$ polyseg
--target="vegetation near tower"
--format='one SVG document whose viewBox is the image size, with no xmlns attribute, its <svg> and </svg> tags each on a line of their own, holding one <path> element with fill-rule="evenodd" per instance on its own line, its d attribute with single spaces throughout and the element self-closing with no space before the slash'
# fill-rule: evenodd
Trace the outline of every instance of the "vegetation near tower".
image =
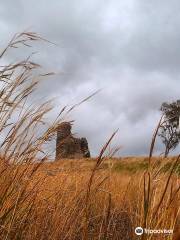
<svg viewBox="0 0 180 240">
<path fill-rule="evenodd" d="M 163 143 L 165 146 L 165 154 L 164 152 L 165 157 L 167 157 L 170 151 L 175 149 L 178 145 L 180 141 L 180 100 L 177 100 L 177 101 L 170 103 L 163 103 L 160 110 L 162 111 L 164 118 L 164 120 L 161 125 L 159 130 L 159 134 L 158 134 L 161 138 Z"/>
</svg>

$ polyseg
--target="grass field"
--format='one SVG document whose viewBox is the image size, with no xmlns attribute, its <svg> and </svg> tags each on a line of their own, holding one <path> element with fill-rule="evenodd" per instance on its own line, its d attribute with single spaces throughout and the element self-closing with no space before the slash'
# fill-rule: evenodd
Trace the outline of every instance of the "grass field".
<svg viewBox="0 0 180 240">
<path fill-rule="evenodd" d="M 50 124 L 45 121 L 47 115 L 53 108 L 50 101 L 38 105 L 28 104 L 29 99 L 36 88 L 41 78 L 53 74 L 49 73 L 33 76 L 39 65 L 30 61 L 30 56 L 23 61 L 0 67 L 0 82 L 1 86 L 0 97 L 0 226 L 0 240 L 97 240 L 131 240 L 135 239 L 148 240 L 154 239 L 161 240 L 180 240 L 179 226 L 180 222 L 180 156 L 171 158 L 152 157 L 159 124 L 152 139 L 148 157 L 135 157 L 118 159 L 105 157 L 107 149 L 115 136 L 116 132 L 107 141 L 96 159 L 66 159 L 55 162 L 47 162 L 55 149 L 48 150 L 49 144 L 56 135 L 58 126 L 72 110 L 87 99 L 69 108 L 65 107 L 60 111 L 56 119 Z M 0 61 L 10 48 L 17 48 L 21 46 L 30 46 L 31 42 L 45 40 L 33 32 L 24 32 L 14 36 L 7 46 L 0 54 Z M 175 234 L 144 234 L 140 236 L 135 235 L 134 231 L 137 226 L 147 229 L 172 229 Z"/>
<path fill-rule="evenodd" d="M 179 181 L 179 177 L 175 170 L 168 184 L 165 194 L 164 190 L 166 187 L 169 174 L 169 170 L 163 171 L 156 176 L 157 170 L 152 170 L 150 182 L 151 188 L 149 192 L 150 198 L 148 205 L 145 206 L 144 179 L 147 163 L 147 158 L 139 158 L 114 159 L 105 159 L 97 169 L 94 175 L 89 190 L 89 183 L 96 161 L 95 159 L 68 159 L 50 163 L 1 166 L 1 188 L 0 192 L 1 200 L 1 239 L 91 239 L 140 239 L 134 233 L 135 227 L 146 224 L 146 228 L 153 229 L 174 229 L 174 238 L 178 235 L 179 207 L 180 198 L 178 191 Z M 172 239 L 172 235 L 145 235 L 143 239 Z M 162 169 L 170 162 L 174 162 L 176 158 L 166 159 L 167 163 L 160 164 L 164 159 L 153 158 L 152 162 L 158 162 Z M 149 208 L 145 217 L 145 207 Z M 162 203 L 161 199 L 164 193 Z"/>
</svg>

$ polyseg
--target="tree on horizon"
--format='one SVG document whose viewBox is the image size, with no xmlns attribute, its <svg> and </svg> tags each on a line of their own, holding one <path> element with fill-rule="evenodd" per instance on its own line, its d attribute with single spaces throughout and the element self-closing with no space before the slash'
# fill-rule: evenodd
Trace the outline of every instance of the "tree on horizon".
<svg viewBox="0 0 180 240">
<path fill-rule="evenodd" d="M 179 145 L 180 141 L 180 100 L 178 100 L 171 103 L 164 102 L 161 106 L 160 111 L 162 112 L 163 116 L 163 121 L 159 129 L 158 137 L 159 136 L 160 136 L 164 145 L 165 145 L 165 150 L 164 155 L 166 158 L 169 154 L 169 152 L 173 150 Z"/>
</svg>

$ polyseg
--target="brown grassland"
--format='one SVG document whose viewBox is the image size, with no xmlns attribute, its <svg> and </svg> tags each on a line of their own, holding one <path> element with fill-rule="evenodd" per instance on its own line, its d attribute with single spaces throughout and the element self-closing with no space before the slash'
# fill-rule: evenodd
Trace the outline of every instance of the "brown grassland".
<svg viewBox="0 0 180 240">
<path fill-rule="evenodd" d="M 111 156 L 106 156 L 106 151 L 116 132 L 107 141 L 96 159 L 67 159 L 54 162 L 48 162 L 51 152 L 45 151 L 55 136 L 58 124 L 79 104 L 61 110 L 56 120 L 49 126 L 45 121 L 45 117 L 52 109 L 51 102 L 47 102 L 40 105 L 27 104 L 29 98 L 43 77 L 48 76 L 54 73 L 35 75 L 34 71 L 41 66 L 30 61 L 29 57 L 24 61 L 14 64 L 9 64 L 0 68 L 0 82 L 1 86 L 0 97 L 0 134 L 1 138 L 0 149 L 0 240 L 49 240 L 114 239 L 140 239 L 144 240 L 157 239 L 163 239 L 176 240 L 180 239 L 179 225 L 180 221 L 180 156 L 165 158 L 152 156 L 160 122 L 153 136 L 148 157 L 133 157 L 116 159 Z M 35 33 L 29 32 L 24 32 L 15 35 L 8 45 L 0 55 L 0 61 L 11 48 L 17 48 L 23 45 L 28 46 L 33 42 L 41 40 L 46 41 Z M 136 237 L 134 231 L 137 226 L 149 229 L 173 229 L 175 234 L 144 234 Z"/>
<path fill-rule="evenodd" d="M 90 193 L 87 201 L 87 192 L 89 180 L 96 160 L 79 159 L 71 160 L 69 159 L 53 163 L 31 164 L 12 166 L 1 166 L 1 186 L 0 195 L 2 200 L 1 204 L 1 233 L 2 239 L 138 239 L 133 232 L 136 226 L 143 226 L 145 214 L 144 204 L 144 173 L 145 169 L 140 167 L 142 163 L 147 162 L 147 158 L 129 158 L 125 159 L 106 159 L 96 171 L 91 187 Z M 153 176 L 150 196 L 148 215 L 146 221 L 147 228 L 156 229 L 174 229 L 178 232 L 179 193 L 177 193 L 179 186 L 179 177 L 175 173 L 170 180 L 165 195 L 161 204 L 158 209 L 158 205 L 162 198 L 169 174 L 168 170 L 164 170 L 157 176 Z M 172 236 L 166 236 L 162 235 L 156 236 L 149 235 L 143 239 L 172 239 Z M 136 165 L 136 171 L 133 172 L 127 168 Z M 159 160 L 157 158 L 153 158 L 154 162 Z M 127 169 L 123 169 L 122 165 L 125 165 Z M 172 162 L 172 158 L 166 161 Z"/>
</svg>

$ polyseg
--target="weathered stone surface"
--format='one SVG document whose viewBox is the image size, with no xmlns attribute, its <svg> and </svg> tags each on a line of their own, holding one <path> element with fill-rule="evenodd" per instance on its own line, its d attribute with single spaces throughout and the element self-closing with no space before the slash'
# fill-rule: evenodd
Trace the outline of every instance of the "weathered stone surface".
<svg viewBox="0 0 180 240">
<path fill-rule="evenodd" d="M 63 158 L 86 158 L 90 157 L 90 152 L 88 147 L 88 143 L 86 139 L 87 138 L 76 138 L 72 135 L 71 131 L 72 125 L 68 122 L 64 122 L 59 125 L 57 132 L 56 152 L 56 160 Z"/>
</svg>

